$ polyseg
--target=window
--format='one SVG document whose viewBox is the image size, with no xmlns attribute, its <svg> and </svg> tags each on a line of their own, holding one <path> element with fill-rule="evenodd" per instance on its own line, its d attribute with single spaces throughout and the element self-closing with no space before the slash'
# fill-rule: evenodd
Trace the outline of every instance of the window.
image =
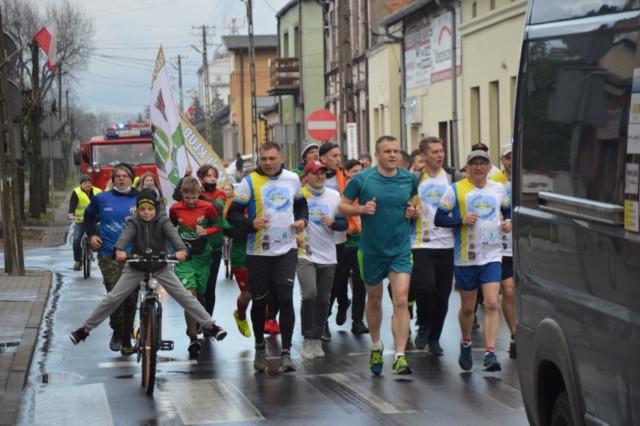
<svg viewBox="0 0 640 426">
<path fill-rule="evenodd" d="M 471 107 L 470 116 L 471 136 L 472 144 L 481 140 L 480 115 L 480 91 L 479 87 L 472 87 L 470 95 L 470 109 Z"/>
<path fill-rule="evenodd" d="M 494 81 L 489 83 L 489 134 L 490 140 L 486 142 L 487 146 L 492 147 L 491 151 L 496 152 L 502 144 L 500 137 L 500 122 L 499 81 Z"/>
<path fill-rule="evenodd" d="M 526 66 L 520 84 L 522 103 L 521 115 L 523 147 L 522 157 L 523 181 L 527 180 L 527 174 L 541 176 L 554 186 L 548 189 L 560 194 L 613 204 L 622 205 L 625 180 L 624 171 L 632 75 L 638 35 L 637 31 L 603 37 L 601 33 L 562 37 L 529 43 L 525 48 Z"/>
</svg>

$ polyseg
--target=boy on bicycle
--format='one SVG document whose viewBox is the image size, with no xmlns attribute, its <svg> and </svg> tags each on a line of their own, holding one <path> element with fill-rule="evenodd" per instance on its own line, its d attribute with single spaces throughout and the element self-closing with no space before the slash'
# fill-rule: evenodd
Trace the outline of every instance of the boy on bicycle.
<svg viewBox="0 0 640 426">
<path fill-rule="evenodd" d="M 214 335 L 218 334 L 219 341 L 227 334 L 220 335 L 221 328 L 217 326 L 210 316 L 194 296 L 184 288 L 173 271 L 165 262 L 153 262 L 127 263 L 120 278 L 113 289 L 102 300 L 81 327 L 70 333 L 69 337 L 74 344 L 84 341 L 92 329 L 96 327 L 106 319 L 139 285 L 146 271 L 151 270 L 168 293 L 194 318 Z M 143 257 L 147 255 L 159 255 L 166 252 L 166 244 L 168 239 L 176 249 L 176 259 L 182 263 L 187 259 L 188 249 L 166 215 L 157 215 L 155 204 L 156 193 L 148 189 L 143 189 L 137 196 L 137 214 L 130 219 L 115 246 L 115 257 L 118 262 L 125 262 L 127 255 L 126 248 L 131 244 L 130 254 Z"/>
</svg>

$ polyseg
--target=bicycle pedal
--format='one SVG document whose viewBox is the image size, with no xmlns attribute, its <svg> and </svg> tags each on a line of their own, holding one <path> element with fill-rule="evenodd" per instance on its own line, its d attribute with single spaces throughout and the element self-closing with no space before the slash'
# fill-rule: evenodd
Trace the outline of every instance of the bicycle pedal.
<svg viewBox="0 0 640 426">
<path fill-rule="evenodd" d="M 159 350 L 167 351 L 175 349 L 174 348 L 174 342 L 171 340 L 161 340 L 159 344 Z"/>
</svg>

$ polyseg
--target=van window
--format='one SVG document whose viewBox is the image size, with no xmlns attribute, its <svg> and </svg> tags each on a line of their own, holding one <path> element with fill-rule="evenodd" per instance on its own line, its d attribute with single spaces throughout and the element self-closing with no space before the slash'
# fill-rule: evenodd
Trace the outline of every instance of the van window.
<svg viewBox="0 0 640 426">
<path fill-rule="evenodd" d="M 592 16 L 618 12 L 633 9 L 637 9 L 639 5 L 639 0 L 610 0 L 590 1 L 568 0 L 536 0 L 533 6 L 531 14 L 531 23 L 540 23 Z"/>
<path fill-rule="evenodd" d="M 623 205 L 624 195 L 624 176 L 628 120 L 634 62 L 638 31 L 617 34 L 575 35 L 531 42 L 525 47 L 526 63 L 521 83 L 523 132 L 522 173 L 522 188 L 524 193 L 544 191 L 613 204 Z M 530 207 L 537 206 L 537 200 L 529 196 Z"/>
</svg>

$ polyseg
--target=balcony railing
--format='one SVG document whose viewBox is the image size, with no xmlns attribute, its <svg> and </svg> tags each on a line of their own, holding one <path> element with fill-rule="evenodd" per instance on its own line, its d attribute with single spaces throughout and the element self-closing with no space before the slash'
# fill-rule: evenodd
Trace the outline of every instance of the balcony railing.
<svg viewBox="0 0 640 426">
<path fill-rule="evenodd" d="M 299 58 L 295 57 L 277 57 L 270 60 L 270 75 L 271 87 L 268 93 L 273 96 L 276 95 L 296 94 L 299 90 L 300 78 L 300 67 Z"/>
</svg>

